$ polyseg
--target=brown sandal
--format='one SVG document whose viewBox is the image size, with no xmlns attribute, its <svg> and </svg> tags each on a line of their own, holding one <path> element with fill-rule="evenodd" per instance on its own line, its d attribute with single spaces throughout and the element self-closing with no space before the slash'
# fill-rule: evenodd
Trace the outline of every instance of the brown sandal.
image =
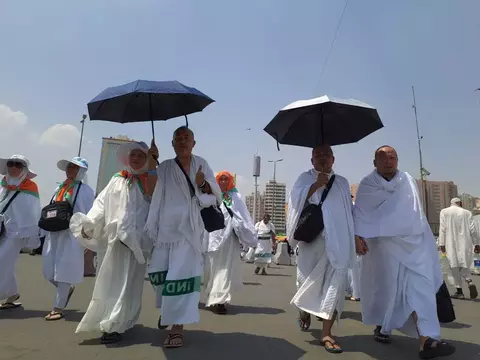
<svg viewBox="0 0 480 360">
<path fill-rule="evenodd" d="M 179 333 L 169 333 L 167 337 L 164 342 L 164 348 L 179 348 L 183 346 L 183 334 Z M 176 340 L 180 340 L 180 342 L 176 342 Z"/>
<path fill-rule="evenodd" d="M 62 311 L 58 311 L 54 310 L 50 312 L 45 318 L 46 321 L 55 321 L 60 320 L 64 318 L 64 315 Z"/>
</svg>

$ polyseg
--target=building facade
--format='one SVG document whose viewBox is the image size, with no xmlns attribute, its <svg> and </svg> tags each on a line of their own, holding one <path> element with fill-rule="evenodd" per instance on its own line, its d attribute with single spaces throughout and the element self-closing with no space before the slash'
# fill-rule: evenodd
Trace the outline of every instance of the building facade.
<svg viewBox="0 0 480 360">
<path fill-rule="evenodd" d="M 264 198 L 264 208 L 265 212 L 271 214 L 271 220 L 275 227 L 277 233 L 285 233 L 286 229 L 286 217 L 285 213 L 286 195 L 286 184 L 271 180 L 266 183 Z"/>
<path fill-rule="evenodd" d="M 419 191 L 420 198 L 422 199 L 423 207 L 430 225 L 434 234 L 438 236 L 439 226 L 439 218 L 441 210 L 450 206 L 451 199 L 458 196 L 458 189 L 456 184 L 451 181 L 426 181 L 422 184 L 422 180 L 417 180 L 417 184 Z M 424 195 L 426 190 L 426 196 Z"/>
<path fill-rule="evenodd" d="M 254 192 L 249 195 L 245 197 L 245 202 L 248 210 L 251 216 L 255 223 L 259 222 L 262 218 L 264 214 L 265 210 L 265 201 L 264 196 L 257 192 L 257 200 L 256 213 L 255 220 L 253 215 L 254 203 Z"/>
</svg>

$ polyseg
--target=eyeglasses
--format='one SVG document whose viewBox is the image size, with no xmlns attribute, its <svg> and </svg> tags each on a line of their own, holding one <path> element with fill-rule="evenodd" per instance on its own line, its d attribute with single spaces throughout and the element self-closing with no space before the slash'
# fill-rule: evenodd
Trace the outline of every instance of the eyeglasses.
<svg viewBox="0 0 480 360">
<path fill-rule="evenodd" d="M 26 166 L 21 162 L 15 161 L 7 161 L 7 167 L 12 168 L 14 167 L 18 169 L 22 169 Z"/>
</svg>

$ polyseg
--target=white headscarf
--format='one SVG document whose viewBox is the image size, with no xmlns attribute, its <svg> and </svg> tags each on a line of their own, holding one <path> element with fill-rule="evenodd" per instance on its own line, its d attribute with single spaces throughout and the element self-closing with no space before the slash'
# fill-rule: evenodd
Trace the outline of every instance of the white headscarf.
<svg viewBox="0 0 480 360">
<path fill-rule="evenodd" d="M 143 142 L 129 142 L 122 145 L 117 149 L 117 157 L 121 163 L 125 166 L 125 170 L 132 174 L 139 175 L 137 174 L 142 174 L 148 171 L 148 158 L 144 165 L 141 169 L 136 170 L 132 169 L 129 163 L 129 157 L 132 151 L 137 149 L 142 151 L 147 155 L 149 148 L 147 144 Z"/>
</svg>

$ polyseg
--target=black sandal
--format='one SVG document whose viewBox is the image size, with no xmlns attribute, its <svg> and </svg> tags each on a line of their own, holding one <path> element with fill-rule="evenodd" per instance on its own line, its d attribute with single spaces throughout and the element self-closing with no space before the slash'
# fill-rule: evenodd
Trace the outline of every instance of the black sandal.
<svg viewBox="0 0 480 360">
<path fill-rule="evenodd" d="M 343 353 L 343 350 L 338 343 L 334 340 L 326 340 L 321 342 L 327 352 L 334 354 L 338 354 Z M 336 344 L 338 347 L 337 349 L 335 346 Z"/>
<path fill-rule="evenodd" d="M 311 322 L 311 315 L 308 313 L 304 311 L 300 310 L 299 313 L 297 320 L 297 322 L 299 326 L 301 331 L 306 331 L 310 328 Z"/>
<path fill-rule="evenodd" d="M 110 344 L 115 343 L 121 340 L 122 338 L 121 334 L 120 334 L 117 332 L 113 332 L 111 333 L 103 333 L 102 337 L 101 338 L 101 343 L 104 344 Z"/>
<path fill-rule="evenodd" d="M 381 328 L 382 327 L 378 326 L 377 327 L 374 331 L 374 337 L 375 341 L 386 344 L 388 344 L 392 342 L 392 340 L 390 336 L 381 333 Z"/>
<path fill-rule="evenodd" d="M 226 315 L 227 313 L 227 309 L 225 305 L 226 304 L 215 304 L 213 308 L 214 313 L 218 314 L 219 315 Z"/>
<path fill-rule="evenodd" d="M 422 359 L 433 359 L 439 357 L 444 357 L 452 355 L 456 351 L 455 346 L 444 341 L 436 340 L 432 338 L 428 338 L 425 343 L 422 350 L 419 353 L 419 357 Z"/>
</svg>

